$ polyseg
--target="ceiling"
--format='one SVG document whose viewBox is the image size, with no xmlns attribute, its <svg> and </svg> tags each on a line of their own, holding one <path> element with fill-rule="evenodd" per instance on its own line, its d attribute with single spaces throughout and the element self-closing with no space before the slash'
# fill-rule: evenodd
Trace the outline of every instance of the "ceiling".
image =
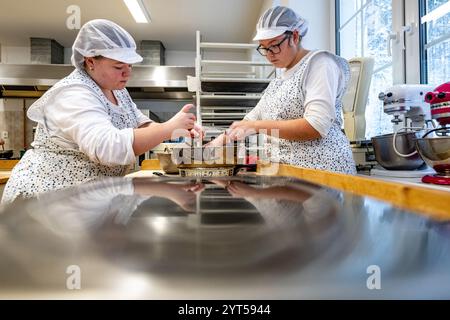
<svg viewBox="0 0 450 320">
<path fill-rule="evenodd" d="M 29 37 L 36 37 L 53 38 L 65 47 L 71 47 L 78 30 L 70 30 L 65 26 L 70 13 L 65 12 L 70 5 L 78 5 L 81 11 L 81 24 L 92 19 L 99 18 L 109 19 L 119 24 L 132 34 L 136 41 L 145 40 L 161 40 L 165 46 L 167 50 L 178 50 L 195 51 L 195 30 L 201 30 L 204 41 L 217 42 L 249 42 L 254 32 L 255 25 L 265 0 L 144 0 L 149 11 L 152 20 L 151 24 L 136 24 L 122 0 L 1 0 L 0 21 L 0 45 L 7 46 L 29 46 Z"/>
</svg>

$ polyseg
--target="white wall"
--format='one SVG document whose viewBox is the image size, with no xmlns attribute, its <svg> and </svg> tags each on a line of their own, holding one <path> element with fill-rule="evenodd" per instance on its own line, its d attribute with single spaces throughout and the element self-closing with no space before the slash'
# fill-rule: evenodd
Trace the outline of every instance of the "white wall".
<svg viewBox="0 0 450 320">
<path fill-rule="evenodd" d="M 1 46 L 1 63 L 10 64 L 27 64 L 31 63 L 31 56 L 29 47 L 21 47 Z M 175 66 L 187 66 L 194 67 L 195 51 L 178 51 L 166 50 L 166 65 Z M 71 48 L 64 48 L 64 64 L 71 64 L 70 60 L 72 52 Z"/>
<path fill-rule="evenodd" d="M 1 46 L 1 63 L 12 64 L 26 64 L 30 63 L 31 59 L 30 47 L 21 47 L 5 46 Z"/>
<path fill-rule="evenodd" d="M 336 22 L 336 18 L 335 9 L 336 11 L 335 1 L 330 1 L 329 4 L 329 24 L 328 28 L 329 32 L 329 50 L 334 53 L 336 53 L 336 36 L 335 32 L 336 32 L 335 28 Z"/>
<path fill-rule="evenodd" d="M 171 66 L 183 66 L 194 67 L 194 63 L 195 53 L 194 51 L 182 51 L 166 50 L 165 55 L 166 65 Z M 70 60 L 72 52 L 71 48 L 65 48 L 64 55 L 64 64 L 71 64 Z"/>
<path fill-rule="evenodd" d="M 165 59 L 166 65 L 173 66 L 183 66 L 194 67 L 195 65 L 195 55 L 196 55 L 195 51 L 182 51 L 166 50 L 165 53 Z"/>
<path fill-rule="evenodd" d="M 1 63 L 10 64 L 27 64 L 31 63 L 31 51 L 29 46 L 16 47 L 12 46 L 1 46 Z M 64 48 L 64 64 L 70 64 L 71 48 Z"/>
<path fill-rule="evenodd" d="M 71 64 L 71 60 L 72 50 L 71 48 L 64 48 L 64 64 Z"/>
<path fill-rule="evenodd" d="M 281 2 L 289 2 L 288 6 L 306 19 L 309 23 L 309 31 L 303 41 L 303 46 L 308 49 L 319 49 L 332 50 L 330 31 L 331 30 L 330 25 L 331 20 L 330 13 L 330 0 L 314 0 L 313 4 L 312 6 L 311 0 L 290 0 Z"/>
<path fill-rule="evenodd" d="M 311 0 L 265 0 L 261 9 L 260 16 L 269 8 L 275 6 L 280 5 L 289 7 L 305 18 L 309 23 L 309 31 L 303 41 L 303 46 L 308 49 L 322 49 L 329 50 L 334 52 L 334 38 L 333 34 L 334 26 L 334 12 L 330 15 L 332 7 L 330 1 L 331 0 L 314 0 L 314 4 L 313 6 Z"/>
<path fill-rule="evenodd" d="M 2 58 L 2 63 L 11 64 L 30 64 L 30 47 L 7 47 L 1 46 Z M 195 51 L 182 51 L 166 50 L 166 65 L 171 66 L 182 66 L 195 67 Z M 208 59 L 225 60 L 246 60 L 246 55 L 241 52 L 225 51 L 227 52 L 214 52 L 208 51 L 204 57 Z M 64 64 L 70 64 L 71 52 L 72 52 L 71 48 L 65 48 L 64 53 Z"/>
<path fill-rule="evenodd" d="M 308 20 L 310 26 L 309 31 L 304 40 L 304 47 L 311 49 L 319 49 L 334 50 L 334 37 L 333 33 L 334 27 L 334 14 L 330 14 L 331 8 L 329 0 L 314 0 L 314 5 L 311 5 L 311 1 L 303 0 L 264 0 L 261 10 L 260 15 L 269 8 L 276 5 L 284 5 L 291 8 Z M 13 47 L 1 46 L 1 63 L 14 64 L 25 64 L 30 63 L 30 47 Z M 166 50 L 166 65 L 173 66 L 194 66 L 195 51 L 182 51 Z M 64 63 L 70 64 L 71 48 L 65 48 L 64 57 Z M 224 53 L 225 59 L 229 54 L 231 59 L 235 54 L 233 53 Z M 251 39 L 249 39 L 249 43 L 252 42 L 253 34 Z M 215 40 L 211 39 L 212 43 Z"/>
</svg>

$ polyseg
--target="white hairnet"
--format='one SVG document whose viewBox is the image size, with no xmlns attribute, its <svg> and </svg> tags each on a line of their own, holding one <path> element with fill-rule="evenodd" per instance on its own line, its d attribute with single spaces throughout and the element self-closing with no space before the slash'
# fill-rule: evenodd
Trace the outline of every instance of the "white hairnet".
<svg viewBox="0 0 450 320">
<path fill-rule="evenodd" d="M 288 31 L 298 30 L 300 36 L 303 37 L 305 36 L 308 30 L 308 25 L 307 21 L 291 9 L 287 7 L 281 6 L 277 6 L 267 10 L 260 18 L 257 24 L 257 33 L 253 40 L 255 41 L 262 40 L 271 39 L 276 37 Z"/>
<path fill-rule="evenodd" d="M 124 63 L 131 64 L 140 62 L 144 59 L 140 55 L 136 53 L 136 43 L 130 34 L 123 28 L 111 21 L 102 19 L 96 19 L 88 22 L 82 26 L 73 45 L 71 61 L 74 66 L 79 69 L 84 69 L 84 57 L 90 57 L 101 56 L 119 61 Z"/>
</svg>

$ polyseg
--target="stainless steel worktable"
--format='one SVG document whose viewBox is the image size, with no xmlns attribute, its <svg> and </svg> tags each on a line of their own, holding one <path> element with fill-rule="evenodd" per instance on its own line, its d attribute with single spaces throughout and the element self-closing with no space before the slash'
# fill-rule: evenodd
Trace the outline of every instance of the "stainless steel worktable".
<svg viewBox="0 0 450 320">
<path fill-rule="evenodd" d="M 158 299 L 255 299 L 352 298 L 372 299 L 387 298 L 450 298 L 450 224 L 434 221 L 413 213 L 399 210 L 386 203 L 318 186 L 291 178 L 256 176 L 249 175 L 221 179 L 196 181 L 170 177 L 109 179 L 60 192 L 49 193 L 36 199 L 18 201 L 4 208 L 0 215 L 0 298 L 135 298 Z"/>
</svg>

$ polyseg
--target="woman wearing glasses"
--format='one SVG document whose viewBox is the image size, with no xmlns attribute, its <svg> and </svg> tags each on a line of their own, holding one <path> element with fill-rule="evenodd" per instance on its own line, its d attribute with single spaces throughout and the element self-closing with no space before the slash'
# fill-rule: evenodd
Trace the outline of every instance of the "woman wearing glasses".
<svg viewBox="0 0 450 320">
<path fill-rule="evenodd" d="M 272 80 L 256 107 L 241 121 L 233 123 L 226 135 L 233 140 L 239 140 L 253 133 L 268 133 L 272 144 L 272 161 L 277 161 L 302 167 L 352 174 L 356 172 L 355 166 L 348 140 L 341 130 L 342 120 L 341 114 L 342 106 L 341 100 L 350 76 L 349 66 L 346 60 L 326 51 L 311 51 L 302 47 L 301 43 L 308 30 L 307 22 L 292 10 L 286 7 L 278 6 L 268 10 L 261 16 L 257 25 L 257 33 L 254 40 L 259 41 L 258 52 L 267 58 L 274 67 L 284 69 L 282 75 Z M 226 143 L 224 134 L 209 144 L 218 145 Z"/>
</svg>

